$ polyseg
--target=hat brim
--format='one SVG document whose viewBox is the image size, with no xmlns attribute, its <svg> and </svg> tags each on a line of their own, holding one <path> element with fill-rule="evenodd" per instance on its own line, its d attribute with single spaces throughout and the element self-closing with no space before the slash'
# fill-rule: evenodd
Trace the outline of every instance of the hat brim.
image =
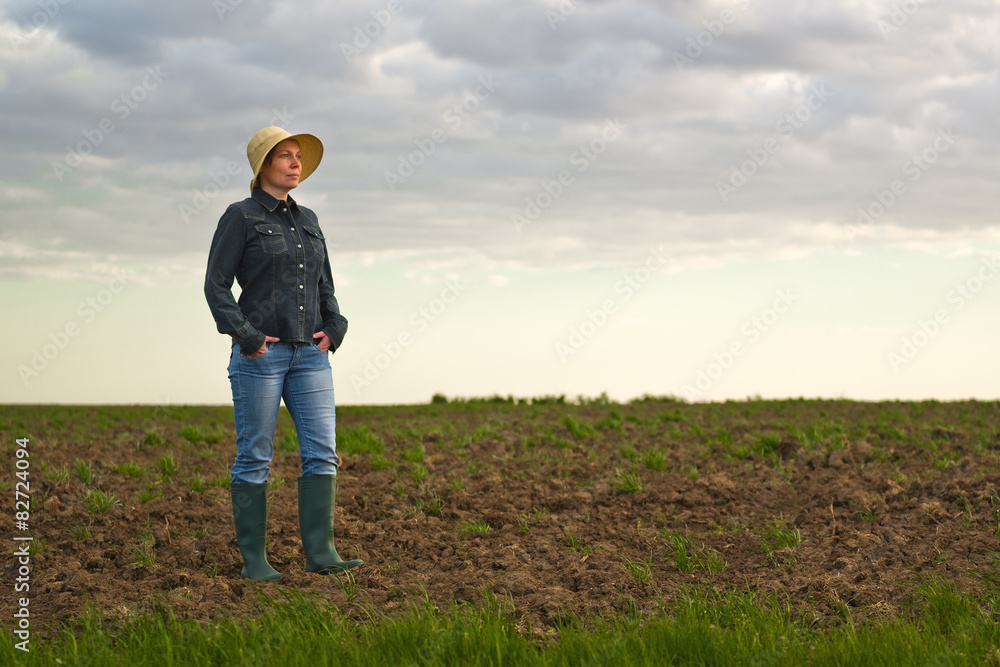
<svg viewBox="0 0 1000 667">
<path fill-rule="evenodd" d="M 248 157 L 253 173 L 253 178 L 251 182 L 251 192 L 254 187 L 259 187 L 259 175 L 266 157 L 274 147 L 287 139 L 292 139 L 298 142 L 302 154 L 299 184 L 305 181 L 318 167 L 323 157 L 323 143 L 313 134 L 302 133 L 294 135 L 280 128 L 272 127 L 259 131 L 248 145 Z"/>
</svg>

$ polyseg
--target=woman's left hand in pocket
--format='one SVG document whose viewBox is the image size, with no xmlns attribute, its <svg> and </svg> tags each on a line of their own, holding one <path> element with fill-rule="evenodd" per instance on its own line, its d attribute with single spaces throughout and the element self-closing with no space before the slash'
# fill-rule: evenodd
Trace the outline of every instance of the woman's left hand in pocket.
<svg viewBox="0 0 1000 667">
<path fill-rule="evenodd" d="M 313 336 L 315 344 L 323 351 L 328 351 L 331 346 L 331 342 L 329 338 L 326 333 L 321 331 L 314 334 Z"/>
</svg>

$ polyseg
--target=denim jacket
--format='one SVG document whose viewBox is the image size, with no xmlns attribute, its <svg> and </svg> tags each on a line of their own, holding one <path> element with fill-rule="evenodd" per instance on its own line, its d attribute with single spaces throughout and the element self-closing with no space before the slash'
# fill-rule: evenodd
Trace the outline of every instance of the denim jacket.
<svg viewBox="0 0 1000 667">
<path fill-rule="evenodd" d="M 211 244 L 204 287 L 205 295 L 220 333 L 230 334 L 244 355 L 255 353 L 264 345 L 265 335 L 277 337 L 283 342 L 315 342 L 313 334 L 323 330 L 331 340 L 331 353 L 340 347 L 349 324 L 339 311 L 324 236 L 313 211 L 300 206 L 289 196 L 286 203 L 255 187 L 251 197 L 229 206 L 221 218 Z M 234 277 L 242 288 L 238 303 L 231 292 Z"/>
</svg>

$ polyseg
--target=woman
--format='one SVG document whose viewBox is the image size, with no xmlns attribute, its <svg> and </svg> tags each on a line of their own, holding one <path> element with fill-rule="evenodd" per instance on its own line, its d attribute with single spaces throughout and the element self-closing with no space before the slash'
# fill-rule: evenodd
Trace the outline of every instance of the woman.
<svg viewBox="0 0 1000 667">
<path fill-rule="evenodd" d="M 318 167 L 324 150 L 318 138 L 308 134 L 293 135 L 275 126 L 258 131 L 248 144 L 247 154 L 253 173 L 250 197 L 229 207 L 220 220 L 210 248 L 204 292 L 220 333 L 229 334 L 234 341 L 228 370 L 233 396 L 238 451 L 231 473 L 231 495 L 236 536 L 244 562 L 241 577 L 267 581 L 282 576 L 268 564 L 265 551 L 268 476 L 279 404 L 283 398 L 294 422 L 300 446 L 303 473 L 298 479 L 299 523 L 308 572 L 341 572 L 362 564 L 360 560 L 342 561 L 334 545 L 334 515 L 338 461 L 335 443 L 335 404 L 329 355 L 341 346 L 348 324 L 339 311 L 324 237 L 315 214 L 288 195 Z M 234 277 L 243 289 L 237 303 L 231 292 Z"/>
</svg>

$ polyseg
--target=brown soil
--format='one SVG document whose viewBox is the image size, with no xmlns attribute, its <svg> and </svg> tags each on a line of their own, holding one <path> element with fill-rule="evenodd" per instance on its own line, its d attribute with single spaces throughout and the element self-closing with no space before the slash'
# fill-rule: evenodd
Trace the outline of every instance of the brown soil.
<svg viewBox="0 0 1000 667">
<path fill-rule="evenodd" d="M 298 454 L 278 445 L 272 473 L 284 482 L 271 492 L 269 558 L 283 576 L 279 581 L 256 585 L 239 579 L 241 561 L 234 536 L 228 490 L 207 483 L 226 474 L 236 448 L 230 409 L 223 407 L 110 407 L 4 406 L 1 424 L 10 469 L 0 477 L 14 503 L 14 438 L 29 436 L 32 508 L 28 532 L 15 531 L 13 512 L 0 515 L 3 536 L 32 535 L 38 548 L 30 563 L 30 613 L 36 631 L 81 614 L 89 602 L 122 619 L 166 603 L 182 616 L 202 619 L 257 614 L 252 585 L 277 594 L 285 587 L 318 593 L 357 616 L 365 603 L 387 613 L 424 594 L 443 605 L 455 600 L 482 603 L 485 590 L 507 597 L 537 630 L 588 612 L 652 611 L 687 587 L 778 592 L 822 622 L 836 623 L 846 613 L 883 616 L 906 614 L 920 577 L 936 576 L 973 593 L 996 560 L 1000 478 L 995 425 L 999 410 L 993 403 L 914 404 L 801 401 L 687 405 L 662 400 L 623 405 L 517 405 L 495 402 L 338 410 L 338 430 L 365 426 L 384 438 L 391 467 L 375 471 L 368 453 L 343 457 L 336 519 L 340 554 L 365 559 L 353 582 L 306 573 L 298 533 L 296 493 Z M 688 535 L 694 554 L 719 553 L 727 566 L 722 573 L 680 571 L 668 539 L 669 530 Z M 802 543 L 767 554 L 764 531 L 777 523 L 800 528 Z M 85 510 L 88 488 L 114 492 L 123 503 L 102 515 Z M 642 457 L 650 448 L 664 448 L 668 467 L 664 472 L 645 468 Z M 620 491 L 618 472 L 639 471 L 643 492 Z M 153 472 L 162 455 L 171 454 L 181 470 L 168 480 Z M 191 444 L 178 433 L 193 425 L 222 439 Z M 95 478 L 89 487 L 73 476 L 77 460 L 91 462 Z M 136 551 L 148 535 L 156 564 L 138 565 Z M 13 582 L 18 566 L 9 551 L 0 564 L 4 581 Z M 0 596 L 0 615 L 10 624 L 16 595 Z M 132 461 L 148 471 L 136 479 L 112 469 Z M 651 580 L 643 584 L 626 565 L 648 563 Z M 275 444 L 294 430 L 283 410 Z M 163 497 L 141 503 L 139 493 L 158 488 Z M 203 493 L 190 488 L 195 475 L 207 480 Z M 488 524 L 487 533 L 467 532 L 472 524 Z M 593 433 L 571 432 L 578 423 Z"/>
</svg>

